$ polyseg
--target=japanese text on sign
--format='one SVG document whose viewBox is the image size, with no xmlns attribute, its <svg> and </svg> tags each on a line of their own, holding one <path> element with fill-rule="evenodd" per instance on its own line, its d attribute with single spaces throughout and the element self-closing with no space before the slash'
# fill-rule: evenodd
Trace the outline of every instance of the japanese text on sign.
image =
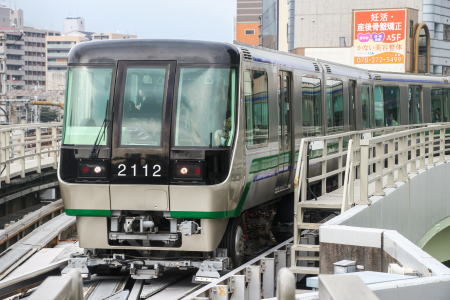
<svg viewBox="0 0 450 300">
<path fill-rule="evenodd" d="M 354 61 L 355 64 L 404 64 L 405 60 L 405 48 L 406 44 L 405 37 L 405 29 L 406 10 L 387 10 L 385 11 L 354 11 L 354 52 L 355 50 Z"/>
</svg>

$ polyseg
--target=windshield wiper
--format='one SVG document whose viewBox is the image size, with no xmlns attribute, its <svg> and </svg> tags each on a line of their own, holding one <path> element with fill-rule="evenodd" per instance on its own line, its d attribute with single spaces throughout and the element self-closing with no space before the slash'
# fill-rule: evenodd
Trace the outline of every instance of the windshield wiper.
<svg viewBox="0 0 450 300">
<path fill-rule="evenodd" d="M 106 107 L 105 117 L 103 121 L 99 131 L 94 142 L 89 158 L 90 159 L 98 158 L 98 156 L 100 149 L 100 143 L 104 137 L 105 135 L 106 130 L 109 124 L 108 111 L 108 104 Z"/>
</svg>

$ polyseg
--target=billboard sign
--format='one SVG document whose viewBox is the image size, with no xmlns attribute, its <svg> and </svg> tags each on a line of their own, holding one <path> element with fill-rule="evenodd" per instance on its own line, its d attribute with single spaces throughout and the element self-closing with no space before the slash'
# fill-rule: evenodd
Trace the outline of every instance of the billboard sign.
<svg viewBox="0 0 450 300">
<path fill-rule="evenodd" d="M 400 64 L 405 65 L 406 45 L 406 9 L 399 9 L 395 10 L 375 10 L 353 11 L 354 65 L 364 65 L 368 64 L 372 65 L 387 64 L 391 65 Z"/>
</svg>

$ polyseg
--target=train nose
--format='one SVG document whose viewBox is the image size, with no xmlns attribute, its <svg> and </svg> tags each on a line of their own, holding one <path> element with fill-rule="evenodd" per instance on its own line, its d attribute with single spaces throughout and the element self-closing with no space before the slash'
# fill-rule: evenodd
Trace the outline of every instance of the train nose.
<svg viewBox="0 0 450 300">
<path fill-rule="evenodd" d="M 139 210 L 162 211 L 169 211 L 169 200 L 168 185 L 134 185 L 122 184 L 118 185 L 110 184 L 111 210 Z"/>
</svg>

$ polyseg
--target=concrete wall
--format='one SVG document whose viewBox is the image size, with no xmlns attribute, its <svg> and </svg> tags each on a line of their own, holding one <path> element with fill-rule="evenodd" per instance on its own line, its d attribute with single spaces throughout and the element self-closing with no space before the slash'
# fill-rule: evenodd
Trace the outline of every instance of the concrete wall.
<svg viewBox="0 0 450 300">
<path fill-rule="evenodd" d="M 331 220 L 328 224 L 338 224 L 352 226 L 389 229 L 396 230 L 414 243 L 418 243 L 425 234 L 436 224 L 450 215 L 450 186 L 447 179 L 450 178 L 450 163 L 444 163 L 428 169 L 426 172 L 422 170 L 419 174 L 411 175 L 409 181 L 405 183 L 397 183 L 398 187 L 395 189 L 385 189 L 386 195 L 382 197 L 376 196 L 371 198 L 372 204 L 368 206 L 359 205 L 351 209 L 345 213 Z"/>
<path fill-rule="evenodd" d="M 295 2 L 295 20 L 294 29 L 295 33 L 294 42 L 294 48 L 303 47 L 341 47 L 339 37 L 344 37 L 348 46 L 352 45 L 352 25 L 353 19 L 352 10 L 371 9 L 406 8 L 413 8 L 421 11 L 422 7 L 422 0 L 379 0 L 375 1 L 371 0 L 301 0 Z M 421 20 L 419 13 L 419 23 Z"/>
</svg>

